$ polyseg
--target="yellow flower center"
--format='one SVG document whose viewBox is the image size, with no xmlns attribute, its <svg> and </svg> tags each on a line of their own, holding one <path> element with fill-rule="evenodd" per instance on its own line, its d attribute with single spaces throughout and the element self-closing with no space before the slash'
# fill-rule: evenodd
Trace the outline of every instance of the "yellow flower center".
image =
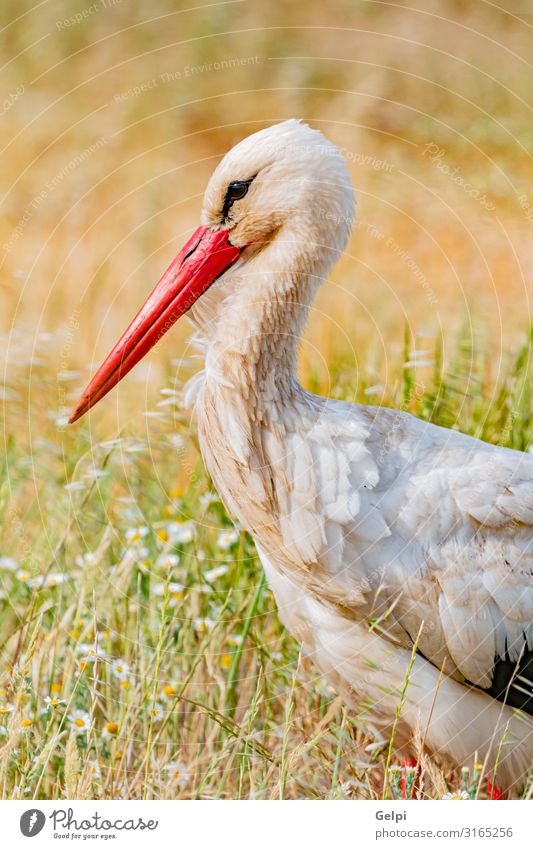
<svg viewBox="0 0 533 849">
<path fill-rule="evenodd" d="M 86 724 L 84 719 L 80 717 L 77 717 L 74 721 L 74 723 L 77 727 L 82 728 L 84 728 Z"/>
<path fill-rule="evenodd" d="M 106 727 L 107 732 L 114 735 L 117 734 L 118 730 L 118 724 L 114 722 L 108 722 L 105 727 Z"/>
</svg>

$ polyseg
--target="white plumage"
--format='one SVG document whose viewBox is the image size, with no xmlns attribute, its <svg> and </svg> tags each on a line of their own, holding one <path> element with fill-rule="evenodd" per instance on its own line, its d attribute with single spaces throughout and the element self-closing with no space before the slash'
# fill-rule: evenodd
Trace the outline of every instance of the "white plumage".
<svg viewBox="0 0 533 849">
<path fill-rule="evenodd" d="M 204 197 L 202 223 L 207 232 L 224 230 L 240 259 L 196 298 L 192 311 L 205 357 L 205 371 L 194 379 L 187 394 L 196 409 L 202 454 L 226 507 L 253 536 L 283 620 L 321 670 L 380 736 L 389 734 L 410 668 L 395 739 L 406 750 L 419 738 L 431 752 L 446 755 L 462 767 L 476 758 L 497 771 L 496 781 L 514 792 L 524 783 L 533 754 L 533 690 L 533 519 L 533 457 L 418 420 L 404 412 L 327 400 L 307 393 L 295 378 L 297 344 L 314 294 L 346 243 L 354 218 L 353 190 L 341 155 L 320 133 L 296 121 L 287 121 L 248 137 L 227 154 L 213 174 Z M 74 420 L 118 380 L 116 366 L 102 367 L 73 415 Z M 125 357 L 119 344 L 107 362 Z M 132 350 L 135 331 L 122 337 Z"/>
<path fill-rule="evenodd" d="M 528 455 L 487 444 L 463 434 L 427 423 L 400 411 L 355 405 L 316 397 L 304 391 L 296 380 L 294 350 L 309 302 L 347 236 L 352 220 L 352 192 L 340 157 L 320 134 L 297 122 L 287 122 L 256 134 L 233 149 L 218 167 L 207 190 L 204 222 L 214 224 L 211 205 L 218 211 L 224 186 L 241 175 L 257 172 L 262 182 L 241 204 L 237 226 L 245 229 L 249 213 L 265 216 L 287 203 L 278 193 L 290 193 L 293 206 L 306 199 L 289 227 L 300 235 L 295 244 L 280 227 L 265 247 L 215 284 L 193 308 L 202 336 L 207 339 L 207 368 L 196 399 L 201 445 L 206 464 L 228 508 L 253 535 L 283 620 L 315 662 L 354 706 L 367 705 L 368 719 L 383 736 L 389 733 L 416 641 L 418 646 L 396 738 L 408 748 L 418 730 L 430 750 L 448 755 L 460 765 L 471 764 L 476 755 L 492 769 L 499 752 L 498 781 L 507 788 L 523 783 L 533 756 L 533 724 L 529 717 L 476 688 L 490 689 L 497 656 L 516 662 L 533 643 L 533 459 Z M 304 170 L 292 161 L 294 149 L 307 154 Z M 533 694 L 531 681 L 516 684 Z"/>
</svg>

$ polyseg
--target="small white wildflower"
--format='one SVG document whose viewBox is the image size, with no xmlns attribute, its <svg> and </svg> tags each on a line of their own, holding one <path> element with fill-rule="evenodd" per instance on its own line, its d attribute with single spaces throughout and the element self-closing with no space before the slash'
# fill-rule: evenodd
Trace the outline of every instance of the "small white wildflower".
<svg viewBox="0 0 533 849">
<path fill-rule="evenodd" d="M 196 535 L 194 523 L 190 520 L 185 522 L 170 522 L 167 526 L 167 530 L 170 541 L 174 544 L 187 544 L 193 541 Z"/>
<path fill-rule="evenodd" d="M 157 560 L 155 564 L 159 567 L 168 570 L 175 568 L 179 565 L 180 559 L 178 555 L 169 553 L 161 555 Z"/>
<path fill-rule="evenodd" d="M 22 568 L 16 572 L 16 578 L 23 583 L 25 583 L 29 581 L 31 577 L 29 572 L 26 569 Z"/>
<path fill-rule="evenodd" d="M 62 584 L 69 579 L 70 576 L 66 573 L 51 573 L 31 579 L 26 582 L 29 587 L 36 589 L 54 588 Z"/>
<path fill-rule="evenodd" d="M 190 778 L 189 774 L 184 764 L 180 762 L 171 762 L 167 764 L 166 769 L 169 779 L 177 783 L 178 787 L 182 788 L 186 786 Z"/>
<path fill-rule="evenodd" d="M 84 554 L 76 556 L 75 561 L 77 565 L 81 568 L 89 567 L 97 565 L 98 559 L 96 553 L 88 551 Z"/>
<path fill-rule="evenodd" d="M 466 791 L 462 790 L 446 793 L 442 796 L 442 800 L 468 800 L 470 799 L 469 795 Z"/>
<path fill-rule="evenodd" d="M 121 799 L 125 800 L 131 798 L 128 786 L 124 782 L 113 784 L 112 791 L 112 798 L 120 800 Z"/>
<path fill-rule="evenodd" d="M 157 703 L 152 703 L 149 708 L 149 716 L 153 722 L 157 722 L 161 721 L 164 717 L 164 711 L 161 705 Z"/>
<path fill-rule="evenodd" d="M 199 501 L 200 505 L 206 510 L 211 504 L 220 502 L 217 492 L 209 491 L 200 496 Z"/>
<path fill-rule="evenodd" d="M 243 640 L 243 638 L 241 634 L 230 634 L 227 639 L 228 644 L 236 646 L 242 644 Z"/>
<path fill-rule="evenodd" d="M 81 660 L 85 662 L 94 662 L 98 658 L 102 658 L 106 657 L 105 652 L 95 644 L 82 643 L 76 646 L 76 650 L 77 654 L 82 655 Z"/>
<path fill-rule="evenodd" d="M 210 583 L 217 579 L 217 578 L 221 577 L 227 573 L 229 567 L 226 565 L 220 565 L 222 566 L 215 567 L 203 573 L 203 577 Z"/>
<path fill-rule="evenodd" d="M 237 543 L 239 539 L 239 535 L 238 531 L 234 530 L 224 530 L 219 533 L 217 540 L 217 546 L 223 550 L 227 550 Z"/>
<path fill-rule="evenodd" d="M 88 767 L 89 765 L 89 772 L 92 780 L 98 781 L 101 780 L 101 768 L 100 764 L 96 761 L 90 761 Z"/>
<path fill-rule="evenodd" d="M 117 657 L 111 664 L 111 670 L 113 675 L 119 679 L 122 680 L 129 677 L 130 672 L 130 668 L 127 662 Z"/>
<path fill-rule="evenodd" d="M 75 710 L 68 718 L 72 725 L 75 729 L 77 733 L 84 733 L 88 732 L 91 726 L 90 716 L 86 711 L 80 710 Z"/>
<path fill-rule="evenodd" d="M 145 526 L 138 527 L 128 528 L 126 532 L 126 540 L 130 543 L 138 542 L 149 534 L 149 528 Z"/>
<path fill-rule="evenodd" d="M 54 709 L 66 704 L 66 701 L 67 700 L 49 696 L 46 696 L 44 700 L 47 705 L 48 710 Z"/>
<path fill-rule="evenodd" d="M 193 625 L 195 630 L 199 633 L 205 633 L 209 631 L 214 627 L 215 623 L 212 619 L 204 617 L 198 617 L 193 620 Z"/>
<path fill-rule="evenodd" d="M 0 716 L 2 715 L 6 715 L 12 712 L 14 708 L 12 703 L 3 703 L 1 704 L 0 705 Z"/>
<path fill-rule="evenodd" d="M 155 585 L 154 590 L 154 595 L 164 598 L 168 591 L 169 599 L 169 607 L 175 607 L 182 601 L 186 587 L 182 583 L 176 582 L 169 582 L 168 584 L 162 583 Z"/>
<path fill-rule="evenodd" d="M 16 572 L 19 568 L 18 564 L 13 558 L 6 556 L 2 556 L 4 557 L 0 557 L 0 569 L 7 571 Z"/>
</svg>

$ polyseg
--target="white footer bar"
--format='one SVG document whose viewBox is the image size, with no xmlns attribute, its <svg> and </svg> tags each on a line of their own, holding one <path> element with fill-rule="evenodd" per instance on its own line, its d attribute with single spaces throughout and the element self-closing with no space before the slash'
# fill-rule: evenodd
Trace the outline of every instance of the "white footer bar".
<svg viewBox="0 0 533 849">
<path fill-rule="evenodd" d="M 518 849 L 533 846 L 533 802 L 515 801 L 464 801 L 460 804 L 449 801 L 404 802 L 335 801 L 120 801 L 1 802 L 1 844 L 6 847 L 22 846 L 35 848 L 80 845 L 128 847 L 183 847 L 187 849 L 334 849 L 366 849 L 371 846 L 387 848 L 407 846 L 411 849 L 436 847 L 511 847 Z"/>
</svg>

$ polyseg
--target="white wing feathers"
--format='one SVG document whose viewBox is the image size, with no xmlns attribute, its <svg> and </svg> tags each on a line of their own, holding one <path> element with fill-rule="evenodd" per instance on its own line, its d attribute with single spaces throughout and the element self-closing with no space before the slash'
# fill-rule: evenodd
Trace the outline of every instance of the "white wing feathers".
<svg viewBox="0 0 533 849">
<path fill-rule="evenodd" d="M 390 534 L 382 515 L 372 516 L 371 504 L 362 505 L 360 490 L 365 487 L 373 488 L 379 480 L 379 471 L 370 451 L 364 442 L 365 431 L 360 425 L 342 420 L 337 424 L 328 417 L 311 415 L 305 409 L 298 433 L 285 426 L 283 434 L 266 431 L 263 437 L 263 451 L 273 471 L 284 546 L 306 564 L 312 565 L 322 561 L 334 574 L 343 568 L 344 538 L 363 516 L 367 516 L 366 531 L 372 539 Z"/>
<path fill-rule="evenodd" d="M 264 457 L 272 468 L 284 546 L 309 569 L 320 563 L 339 587 L 367 588 L 368 610 L 390 610 L 390 630 L 396 639 L 402 633 L 407 644 L 413 640 L 424 622 L 419 650 L 438 667 L 446 654 L 451 662 L 448 673 L 489 688 L 496 655 L 517 661 L 526 646 L 533 649 L 533 459 L 527 454 L 491 446 L 456 432 L 433 426 L 401 413 L 381 409 L 377 418 L 370 409 L 329 401 L 319 406 L 311 399 L 310 407 L 298 410 L 298 432 L 284 421 L 283 435 L 265 431 L 263 441 Z"/>
</svg>

